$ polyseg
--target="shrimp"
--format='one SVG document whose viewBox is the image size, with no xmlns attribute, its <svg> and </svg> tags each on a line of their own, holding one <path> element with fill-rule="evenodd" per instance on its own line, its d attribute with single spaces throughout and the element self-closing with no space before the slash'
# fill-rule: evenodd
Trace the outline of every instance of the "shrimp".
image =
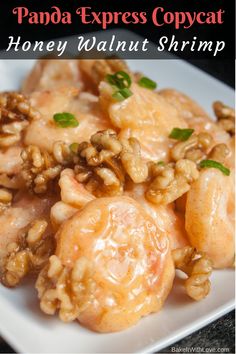
<svg viewBox="0 0 236 354">
<path fill-rule="evenodd" d="M 79 209 L 92 200 L 96 198 L 86 190 L 82 183 L 80 183 L 75 179 L 75 175 L 72 169 L 64 169 L 60 175 L 59 184 L 61 191 L 61 200 L 54 204 L 51 209 L 50 215 L 52 224 L 56 231 L 62 223 L 69 218 L 75 214 Z"/>
<path fill-rule="evenodd" d="M 190 125 L 193 117 L 203 117 L 206 121 L 210 120 L 210 118 L 203 108 L 196 102 L 192 99 L 183 93 L 174 89 L 163 89 L 159 91 L 159 94 L 163 97 L 172 105 L 177 109 L 179 113 L 185 120 L 189 120 Z"/>
<path fill-rule="evenodd" d="M 23 83 L 22 88 L 23 93 L 28 94 L 34 91 L 39 91 L 55 89 L 61 88 L 65 86 L 73 86 L 77 87 L 81 89 L 83 86 L 80 76 L 80 72 L 79 67 L 78 60 L 44 60 L 38 60 L 32 70 Z"/>
<path fill-rule="evenodd" d="M 112 97 L 113 92 L 111 86 L 105 82 L 101 82 L 99 87 L 100 93 L 100 101 L 103 108 L 114 126 L 120 130 L 120 137 L 123 138 L 135 137 L 140 141 L 142 157 L 148 160 L 168 160 L 170 147 L 172 143 L 168 137 L 173 127 L 185 128 L 187 125 L 182 117 L 180 117 L 177 110 L 160 95 L 147 89 L 141 87 L 134 83 L 131 86 L 132 95 L 128 98 L 120 102 L 115 101 Z"/>
<path fill-rule="evenodd" d="M 153 312 L 159 311 L 171 289 L 174 276 L 174 268 L 169 246 L 168 239 L 160 233 L 152 217 L 147 214 L 140 204 L 128 197 L 119 197 L 97 198 L 88 203 L 72 217 L 62 224 L 56 235 L 57 245 L 55 255 L 51 256 L 48 264 L 40 273 L 36 285 L 39 294 L 41 309 L 48 314 L 54 314 L 58 308 L 60 318 L 64 321 L 71 321 L 77 319 L 83 325 L 94 331 L 103 332 L 111 332 L 123 330 L 137 323 L 141 317 Z"/>
<path fill-rule="evenodd" d="M 19 146 L 13 146 L 8 148 L 4 150 L 0 148 L 0 175 L 6 173 L 4 174 L 11 175 L 15 175 L 19 173 L 21 169 L 21 162 L 22 164 L 21 155 L 22 148 L 19 144 Z"/>
<path fill-rule="evenodd" d="M 162 233 L 168 237 L 170 244 L 171 250 L 184 247 L 190 244 L 189 243 L 185 229 L 184 220 L 184 216 L 180 213 L 176 211 L 173 203 L 166 205 L 157 205 L 150 202 L 145 198 L 145 192 L 147 187 L 145 184 L 141 184 L 137 185 L 133 184 L 125 193 L 127 196 L 131 197 L 141 204 L 148 214 L 151 215 L 156 224 L 158 228 Z"/>
<path fill-rule="evenodd" d="M 41 117 L 32 121 L 29 125 L 26 130 L 24 141 L 25 145 L 36 145 L 51 152 L 55 142 L 59 140 L 69 144 L 76 142 L 81 142 L 89 139 L 91 135 L 100 130 L 109 129 L 111 125 L 109 121 L 104 118 L 99 107 L 98 100 L 95 96 L 88 93 L 79 94 L 78 89 L 71 87 L 50 91 L 36 92 L 32 94 L 30 99 L 32 106 L 40 112 Z M 77 127 L 71 127 L 63 128 L 56 125 L 53 119 L 55 113 L 69 112 L 75 116 L 79 123 Z"/>
<path fill-rule="evenodd" d="M 129 74 L 130 77 L 133 78 L 133 73 L 129 70 L 128 66 L 125 61 L 118 59 L 108 60 L 110 59 L 98 59 L 100 60 L 92 59 L 79 60 L 79 65 L 84 84 L 87 90 L 93 92 L 97 94 L 98 92 L 98 86 L 100 82 L 105 78 L 107 74 L 113 74 L 120 71 L 124 71 Z"/>
<path fill-rule="evenodd" d="M 211 169 L 205 169 L 200 172 L 199 179 L 192 184 L 190 190 L 187 194 L 185 220 L 185 225 L 190 244 L 198 250 L 203 252 L 212 260 L 214 268 L 223 268 L 232 266 L 234 258 L 234 197 L 233 193 L 234 189 L 234 182 L 232 170 L 230 176 L 225 176 L 219 170 Z"/>
<path fill-rule="evenodd" d="M 212 120 L 212 118 L 205 112 L 201 106 L 189 97 L 181 92 L 173 89 L 164 89 L 159 91 L 159 95 L 166 99 L 167 102 L 177 109 L 180 116 L 184 119 L 188 126 L 190 128 L 194 129 L 196 133 L 207 132 L 211 134 L 213 138 L 212 146 L 219 143 L 228 143 L 229 139 L 229 134 L 228 134 Z"/>
<path fill-rule="evenodd" d="M 168 236 L 171 249 L 181 248 L 185 246 L 189 245 L 188 239 L 184 227 L 184 217 L 174 209 L 173 203 L 166 206 L 162 205 L 157 205 L 150 202 L 145 198 L 145 192 L 147 187 L 145 183 L 137 184 L 130 182 L 130 184 L 126 190 L 125 195 L 137 201 L 153 219 L 156 223 L 158 228 L 163 234 Z M 51 210 L 51 221 L 56 231 L 59 227 L 65 220 L 67 220 L 89 202 L 96 197 L 86 190 L 82 183 L 79 183 L 76 179 L 73 170 L 70 169 L 66 169 L 62 171 L 59 181 L 59 185 L 61 190 L 61 200 L 54 204 Z"/>
</svg>

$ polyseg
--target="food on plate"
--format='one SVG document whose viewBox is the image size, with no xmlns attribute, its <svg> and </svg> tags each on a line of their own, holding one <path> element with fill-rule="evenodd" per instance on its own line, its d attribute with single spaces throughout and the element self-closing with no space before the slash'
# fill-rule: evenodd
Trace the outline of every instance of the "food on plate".
<svg viewBox="0 0 236 354">
<path fill-rule="evenodd" d="M 161 310 L 174 285 L 173 280 L 181 272 L 184 277 L 181 281 L 187 295 L 193 300 L 199 301 L 205 298 L 211 290 L 210 275 L 215 268 L 224 269 L 234 265 L 234 110 L 220 101 L 213 102 L 215 118 L 208 115 L 201 106 L 185 94 L 173 89 L 157 89 L 157 83 L 141 73 L 132 72 L 124 61 L 115 59 L 105 60 L 40 60 L 25 79 L 20 92 L 4 92 L 0 95 L 0 282 L 7 287 L 24 286 L 24 279 L 33 274 L 31 285 L 37 288 L 40 308 L 47 315 L 58 315 L 63 322 L 78 320 L 81 325 L 98 332 L 111 332 L 123 330 L 135 324 L 144 316 Z"/>
<path fill-rule="evenodd" d="M 39 295 L 41 308 L 45 313 L 54 314 L 58 309 L 60 318 L 64 321 L 78 320 L 87 327 L 100 332 L 106 332 L 122 330 L 138 322 L 141 317 L 150 313 L 158 311 L 162 306 L 172 286 L 174 275 L 174 267 L 167 237 L 160 233 L 152 217 L 148 215 L 139 203 L 126 196 L 97 198 L 89 202 L 66 221 L 62 225 L 57 234 L 57 245 L 55 253 L 49 259 L 49 263 L 40 273 L 36 285 Z"/>
</svg>

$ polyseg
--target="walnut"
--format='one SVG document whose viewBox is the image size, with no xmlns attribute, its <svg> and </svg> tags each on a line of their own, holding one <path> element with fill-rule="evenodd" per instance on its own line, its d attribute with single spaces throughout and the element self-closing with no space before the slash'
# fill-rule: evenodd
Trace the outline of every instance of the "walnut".
<svg viewBox="0 0 236 354">
<path fill-rule="evenodd" d="M 142 161 L 140 151 L 140 147 L 138 142 L 134 137 L 127 140 L 119 139 L 115 131 L 109 129 L 107 130 L 98 132 L 91 137 L 90 142 L 83 142 L 77 146 L 75 153 L 79 160 L 74 169 L 76 175 L 76 179 L 80 182 L 86 184 L 86 187 L 89 191 L 97 196 L 108 196 L 121 194 L 123 192 L 123 188 L 126 178 L 130 178 L 136 183 L 140 183 L 146 180 L 148 173 L 148 169 L 147 164 Z"/>
<path fill-rule="evenodd" d="M 188 159 L 193 161 L 197 163 L 199 162 L 206 157 L 207 152 L 213 141 L 213 140 L 210 134 L 202 132 L 197 135 L 195 134 L 191 136 L 188 140 L 179 142 L 176 143 L 171 150 L 171 158 L 175 161 L 177 161 L 181 159 Z"/>
<path fill-rule="evenodd" d="M 24 182 L 21 175 L 19 174 L 11 176 L 9 176 L 5 173 L 1 173 L 3 174 L 0 174 L 0 188 L 2 187 L 4 188 L 16 190 L 24 187 Z"/>
<path fill-rule="evenodd" d="M 198 301 L 202 299 L 208 295 L 211 286 L 209 278 L 212 272 L 212 263 L 203 252 L 199 252 L 195 249 L 187 245 L 186 247 L 173 250 L 172 254 L 176 269 L 183 271 L 189 278 L 185 281 L 185 288 L 188 295 L 195 300 Z"/>
<path fill-rule="evenodd" d="M 92 268 L 89 260 L 84 257 L 79 258 L 75 263 L 72 269 L 63 266 L 59 258 L 55 254 L 49 258 L 49 262 L 39 274 L 36 284 L 36 288 L 38 291 L 38 295 L 40 299 L 40 306 L 42 311 L 52 316 L 59 309 L 59 316 L 62 321 L 67 322 L 75 320 L 84 309 L 89 306 L 93 298 L 94 289 L 96 285 L 92 279 Z"/>
<path fill-rule="evenodd" d="M 95 171 L 96 175 L 102 179 L 104 186 L 102 189 L 102 193 L 106 195 L 117 195 L 122 194 L 123 188 L 122 190 L 122 185 L 120 181 L 112 170 L 108 168 L 100 167 L 102 168 L 96 168 Z"/>
<path fill-rule="evenodd" d="M 27 187 L 37 194 L 45 193 L 49 188 L 52 181 L 59 176 L 60 172 L 66 167 L 70 167 L 74 168 L 77 180 L 81 183 L 85 183 L 88 190 L 98 196 L 108 196 L 121 194 L 126 177 L 128 177 L 136 183 L 140 183 L 146 180 L 148 173 L 148 168 L 141 158 L 140 147 L 138 141 L 134 138 L 125 139 L 119 140 L 115 131 L 109 129 L 104 131 L 100 131 L 91 136 L 90 142 L 83 142 L 79 144 L 76 143 L 69 145 L 59 141 L 54 144 L 52 154 L 46 151 L 32 145 L 24 149 L 21 156 L 23 160 L 22 176 L 26 182 Z"/>
<path fill-rule="evenodd" d="M 11 205 L 12 199 L 12 193 L 8 190 L 5 188 L 0 188 L 0 212 L 5 210 L 5 209 Z"/>
<path fill-rule="evenodd" d="M 44 220 L 35 220 L 31 225 L 27 233 L 22 235 L 19 238 L 18 242 L 11 243 L 7 245 L 8 254 L 7 258 L 5 262 L 0 281 L 6 286 L 9 287 L 14 287 L 18 285 L 25 276 L 31 272 L 40 270 L 44 266 L 54 249 L 54 240 L 51 236 L 47 235 L 45 237 L 45 233 L 48 223 Z"/>
<path fill-rule="evenodd" d="M 51 181 L 58 177 L 63 167 L 68 165 L 72 163 L 74 158 L 72 153 L 68 145 L 59 141 L 53 144 L 53 152 L 52 154 L 33 145 L 29 146 L 23 150 L 21 155 L 23 162 L 22 175 L 26 183 L 27 187 L 37 194 L 45 193 L 48 189 Z"/>
<path fill-rule="evenodd" d="M 15 92 L 6 92 L 0 94 L 0 147 L 7 147 L 16 143 L 20 141 L 22 132 L 28 125 L 30 120 L 39 118 L 39 113 L 32 108 L 29 102 L 25 96 L 19 93 Z"/>
<path fill-rule="evenodd" d="M 68 144 L 67 144 L 62 141 L 58 141 L 53 144 L 53 156 L 56 162 L 57 161 L 59 163 L 64 166 L 68 166 L 73 160 L 74 157 Z"/>
<path fill-rule="evenodd" d="M 191 183 L 198 178 L 199 174 L 196 163 L 192 161 L 185 159 L 181 159 L 175 163 L 170 163 L 166 165 L 161 165 L 152 163 L 149 168 L 150 172 L 151 180 L 146 192 L 146 198 L 151 202 L 155 204 L 168 204 L 174 201 L 186 193 L 190 188 Z"/>
<path fill-rule="evenodd" d="M 86 158 L 88 165 L 93 166 L 97 166 L 104 162 L 104 161 L 117 155 L 121 152 L 122 146 L 117 137 L 116 132 L 111 129 L 106 130 L 95 133 L 97 134 L 92 135 L 90 140 L 92 144 L 84 143 L 80 144 L 79 152 L 81 157 Z"/>
<path fill-rule="evenodd" d="M 228 145 L 221 143 L 223 144 L 219 144 L 215 145 L 209 153 L 208 155 L 208 159 L 211 159 L 220 162 L 220 163 L 224 163 L 226 158 L 227 158 L 230 153 L 230 149 L 226 146 Z"/>
<path fill-rule="evenodd" d="M 213 103 L 213 109 L 218 121 L 218 124 L 227 132 L 232 135 L 236 134 L 235 133 L 235 113 L 234 109 L 226 105 L 219 101 L 217 101 Z"/>
</svg>

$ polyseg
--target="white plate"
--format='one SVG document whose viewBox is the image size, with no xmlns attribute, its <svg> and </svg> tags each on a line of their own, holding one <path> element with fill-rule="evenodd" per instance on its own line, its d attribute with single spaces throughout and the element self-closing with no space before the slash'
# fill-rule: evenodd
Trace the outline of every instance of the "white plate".
<svg viewBox="0 0 236 354">
<path fill-rule="evenodd" d="M 111 334 L 100 334 L 94 333 L 82 327 L 77 323 L 63 324 L 55 317 L 46 316 L 40 312 L 38 304 L 36 291 L 29 284 L 24 288 L 10 290 L 0 286 L 0 333 L 18 352 L 33 353 L 121 353 L 148 352 L 157 351 L 171 344 L 221 316 L 234 308 L 234 270 L 214 271 L 212 278 L 212 290 L 209 296 L 201 302 L 194 302 L 189 299 L 185 295 L 181 296 L 181 289 L 176 281 L 174 288 L 160 313 L 151 315 L 143 319 L 134 327 L 122 332 Z M 198 101 L 211 114 L 211 104 L 214 100 L 219 99 L 230 105 L 234 105 L 234 91 L 227 86 L 185 62 L 177 60 L 152 60 L 148 61 L 135 60 L 129 62 L 132 69 L 144 72 L 145 74 L 158 82 L 159 88 L 170 87 L 176 88 L 186 93 Z M 0 61 L 0 90 L 15 89 L 19 87 L 20 81 L 28 71 L 33 61 Z"/>
</svg>

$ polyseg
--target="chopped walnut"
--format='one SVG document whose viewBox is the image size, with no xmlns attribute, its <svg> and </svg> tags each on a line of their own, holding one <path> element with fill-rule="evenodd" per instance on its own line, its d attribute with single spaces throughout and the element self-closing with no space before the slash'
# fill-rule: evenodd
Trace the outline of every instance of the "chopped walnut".
<svg viewBox="0 0 236 354">
<path fill-rule="evenodd" d="M 191 160 L 197 163 L 199 162 L 206 157 L 207 152 L 211 145 L 213 141 L 213 140 L 210 134 L 202 132 L 197 135 L 192 135 L 188 140 L 179 142 L 176 143 L 171 150 L 171 158 L 175 161 L 177 161 L 181 159 L 186 159 Z"/>
<path fill-rule="evenodd" d="M 0 188 L 2 187 L 4 188 L 16 190 L 17 189 L 23 188 L 24 184 L 24 182 L 20 174 L 15 175 L 13 176 L 9 176 L 5 173 L 1 173 L 3 174 L 0 174 Z"/>
<path fill-rule="evenodd" d="M 211 284 L 209 278 L 212 272 L 212 264 L 211 262 L 204 253 L 198 251 L 190 246 L 186 246 L 186 247 L 173 250 L 172 254 L 176 269 L 183 271 L 189 278 L 185 281 L 185 288 L 188 295 L 195 300 L 198 301 L 202 299 L 207 296 L 210 290 Z"/>
<path fill-rule="evenodd" d="M 227 132 L 232 135 L 236 134 L 235 133 L 235 113 L 234 109 L 226 105 L 219 101 L 217 101 L 213 103 L 213 109 L 218 121 L 218 124 Z"/>
<path fill-rule="evenodd" d="M 90 143 L 84 142 L 78 145 L 76 153 L 79 159 L 78 163 L 75 167 L 76 179 L 82 183 L 86 183 L 86 188 L 97 196 L 112 195 L 117 195 L 122 193 L 126 176 L 128 176 L 136 183 L 140 183 L 146 180 L 148 176 L 148 169 L 147 164 L 142 161 L 140 151 L 140 147 L 138 142 L 134 137 L 127 140 L 119 140 L 115 131 L 109 129 L 105 131 L 98 132 L 91 137 Z"/>
<path fill-rule="evenodd" d="M 72 162 L 73 160 L 73 156 L 70 149 L 69 145 L 61 141 L 58 141 L 53 144 L 53 156 L 55 160 L 56 161 L 62 165 L 66 166 Z"/>
<path fill-rule="evenodd" d="M 19 93 L 15 92 L 6 92 L 0 94 L 0 147 L 7 147 L 16 143 L 20 141 L 22 131 L 26 128 L 29 123 L 30 119 L 35 119 L 39 117 L 39 113 L 32 108 L 29 102 L 25 96 Z"/>
<path fill-rule="evenodd" d="M 122 185 L 120 181 L 112 170 L 108 168 L 100 167 L 102 168 L 96 168 L 95 171 L 96 175 L 102 179 L 104 185 L 102 189 L 101 187 L 101 190 L 103 194 L 111 196 L 112 195 L 118 195 L 122 193 L 123 189 L 122 190 Z M 99 188 L 99 185 L 97 187 L 96 184 L 93 186 Z M 91 189 L 94 191 L 94 188 Z"/>
<path fill-rule="evenodd" d="M 1 277 L 1 281 L 5 286 L 10 287 L 14 287 L 18 285 L 21 281 L 29 272 L 38 271 L 44 266 L 54 249 L 54 241 L 52 237 L 47 235 L 45 237 L 45 233 L 48 223 L 44 220 L 35 220 L 31 225 L 27 233 L 21 236 L 18 242 L 11 243 L 7 246 L 8 254 Z"/>
<path fill-rule="evenodd" d="M 219 162 L 222 163 L 224 163 L 226 158 L 227 158 L 230 153 L 230 149 L 226 146 L 228 145 L 221 143 L 223 144 L 219 144 L 215 145 L 209 153 L 208 156 L 208 158 Z"/>
<path fill-rule="evenodd" d="M 12 193 L 8 190 L 5 188 L 0 188 L 0 212 L 4 210 L 11 205 L 12 199 Z"/>
<path fill-rule="evenodd" d="M 52 153 L 40 149 L 36 146 L 31 145 L 24 149 L 22 153 L 23 165 L 22 174 L 27 186 L 37 194 L 44 193 L 49 189 L 50 182 L 57 178 L 62 170 L 66 167 L 73 167 L 78 181 L 86 184 L 87 189 L 97 196 L 113 195 L 117 195 L 122 193 L 126 175 L 128 176 L 136 183 L 141 183 L 148 177 L 148 169 L 146 164 L 141 159 L 140 147 L 138 141 L 133 138 L 126 140 L 119 140 L 115 131 L 110 129 L 98 132 L 91 136 L 90 142 L 75 143 L 70 146 L 62 142 L 55 142 Z"/>
<path fill-rule="evenodd" d="M 47 314 L 52 315 L 59 309 L 59 316 L 62 321 L 67 322 L 75 320 L 84 309 L 89 306 L 93 298 L 94 289 L 96 284 L 94 282 L 92 278 L 92 272 L 90 262 L 87 258 L 82 257 L 76 261 L 72 269 L 63 266 L 59 258 L 55 254 L 49 258 L 49 262 L 39 274 L 36 284 L 36 288 L 38 291 L 38 295 L 40 299 L 40 306 L 43 312 Z"/>
<path fill-rule="evenodd" d="M 166 165 L 160 165 L 152 163 L 150 166 L 151 183 L 149 185 L 146 192 L 146 198 L 151 202 L 155 204 L 168 204 L 174 201 L 186 193 L 190 188 L 191 183 L 195 181 L 198 178 L 199 174 L 196 163 L 192 161 L 185 159 L 181 159 L 175 163 L 170 163 Z"/>
<path fill-rule="evenodd" d="M 69 165 L 73 160 L 73 156 L 68 145 L 59 141 L 54 144 L 53 149 L 53 153 L 51 154 L 45 150 L 43 150 L 36 146 L 32 145 L 29 146 L 23 150 L 21 155 L 23 162 L 22 175 L 26 183 L 27 187 L 34 191 L 37 194 L 45 193 L 48 189 L 51 181 L 58 177 L 63 167 Z"/>
<path fill-rule="evenodd" d="M 79 152 L 81 157 L 85 158 L 89 166 L 97 166 L 109 159 L 119 154 L 122 150 L 122 146 L 117 137 L 116 132 L 111 129 L 106 130 L 98 132 L 92 136 L 90 140 L 92 144 L 84 143 L 80 144 Z"/>
</svg>

